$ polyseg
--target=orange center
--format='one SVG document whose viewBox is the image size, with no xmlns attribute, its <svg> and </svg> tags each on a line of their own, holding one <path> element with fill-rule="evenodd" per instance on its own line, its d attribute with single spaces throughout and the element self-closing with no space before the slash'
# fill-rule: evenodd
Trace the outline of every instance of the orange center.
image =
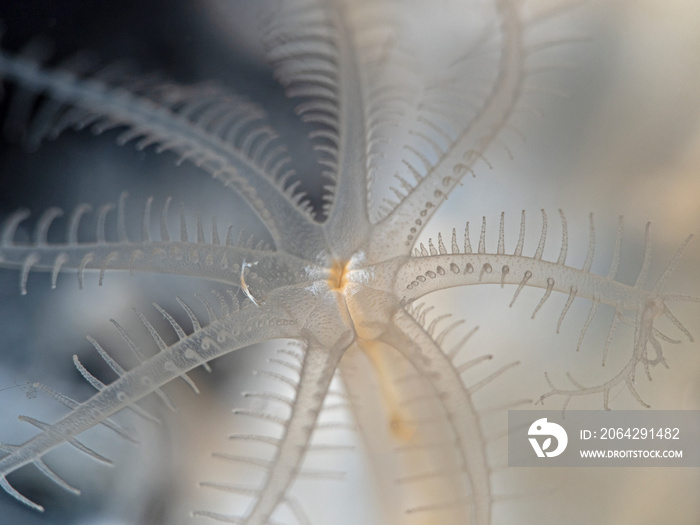
<svg viewBox="0 0 700 525">
<path fill-rule="evenodd" d="M 334 260 L 331 267 L 329 277 L 327 282 L 330 289 L 339 292 L 343 292 L 348 282 L 348 267 L 349 261 Z"/>
</svg>

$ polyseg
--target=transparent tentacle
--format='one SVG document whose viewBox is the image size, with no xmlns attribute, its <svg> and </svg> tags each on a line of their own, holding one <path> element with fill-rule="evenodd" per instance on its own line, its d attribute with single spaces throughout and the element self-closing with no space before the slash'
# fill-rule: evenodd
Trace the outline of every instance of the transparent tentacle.
<svg viewBox="0 0 700 525">
<path fill-rule="evenodd" d="M 20 219 L 25 219 L 28 215 L 21 210 L 7 218 L 0 248 L 0 266 L 20 269 L 20 287 L 22 294 L 26 293 L 27 280 L 32 271 L 51 272 L 52 287 L 56 287 L 59 273 L 76 272 L 81 289 L 86 271 L 99 271 L 99 284 L 102 284 L 105 273 L 110 271 L 149 272 L 153 273 L 187 275 L 236 286 L 240 285 L 243 262 L 256 265 L 245 273 L 245 280 L 253 295 L 260 298 L 278 287 L 308 282 L 309 263 L 292 255 L 258 248 L 245 244 L 237 246 L 229 236 L 225 245 L 214 242 L 180 240 L 171 240 L 166 228 L 162 233 L 163 240 L 128 241 L 125 236 L 118 241 L 107 241 L 104 237 L 104 224 L 99 224 L 96 241 L 79 242 L 73 232 L 77 229 L 77 219 L 70 221 L 66 243 L 47 243 L 41 235 L 36 235 L 32 243 L 19 243 L 14 240 L 14 231 Z M 40 220 L 37 227 L 41 232 L 48 228 L 45 220 Z M 85 207 L 78 207 L 73 215 L 79 217 L 85 211 Z M 219 239 L 215 234 L 213 240 Z"/>
<path fill-rule="evenodd" d="M 43 120 L 34 124 L 35 142 L 49 134 L 55 135 L 67 127 L 83 127 L 91 125 L 99 132 L 116 127 L 127 127 L 118 140 L 122 144 L 138 138 L 140 148 L 156 143 L 160 151 L 169 150 L 200 167 L 227 186 L 241 194 L 265 225 L 278 246 L 294 253 L 322 250 L 323 242 L 320 226 L 312 221 L 306 208 L 298 207 L 298 200 L 284 189 L 285 173 L 280 173 L 279 151 L 275 146 L 276 134 L 260 122 L 262 113 L 250 104 L 215 87 L 183 87 L 172 84 L 149 86 L 145 93 L 129 91 L 128 81 L 114 87 L 99 78 L 80 78 L 69 71 L 45 69 L 22 57 L 0 52 L 0 75 L 34 93 L 46 95 L 64 106 L 54 107 L 49 117 L 41 113 Z M 205 111 L 214 107 L 217 111 L 217 119 L 211 120 Z M 290 238 L 301 239 L 290 244 Z"/>
<path fill-rule="evenodd" d="M 495 6 L 500 17 L 501 53 L 498 73 L 494 81 L 492 91 L 478 111 L 475 117 L 437 161 L 427 167 L 427 173 L 419 177 L 416 183 L 393 209 L 377 223 L 371 241 L 369 254 L 382 253 L 386 256 L 396 256 L 410 250 L 419 234 L 425 226 L 429 219 L 482 154 L 488 145 L 494 140 L 512 112 L 520 93 L 523 79 L 524 51 L 522 40 L 522 24 L 516 3 L 508 0 L 498 0 Z"/>
<path fill-rule="evenodd" d="M 270 305 L 244 308 L 188 335 L 143 362 L 135 368 L 124 373 L 110 384 L 93 384 L 99 391 L 88 400 L 74 407 L 70 413 L 54 424 L 36 423 L 43 431 L 20 445 L 16 445 L 0 459 L 0 486 L 8 493 L 36 510 L 44 509 L 20 494 L 10 486 L 6 479 L 9 474 L 28 464 L 42 462 L 41 458 L 49 451 L 65 443 L 70 443 L 89 453 L 75 438 L 83 432 L 106 421 L 114 414 L 126 408 L 133 407 L 138 410 L 137 402 L 144 397 L 192 369 L 205 364 L 214 359 L 243 347 L 274 338 L 292 338 L 298 336 L 299 328 L 283 307 Z M 92 378 L 88 373 L 86 379 Z"/>
<path fill-rule="evenodd" d="M 296 394 L 289 404 L 291 411 L 290 417 L 284 421 L 284 432 L 282 437 L 274 442 L 276 449 L 275 455 L 266 467 L 267 472 L 262 487 L 254 491 L 254 499 L 245 517 L 228 516 L 205 511 L 198 511 L 194 514 L 226 522 L 239 522 L 246 525 L 263 525 L 269 523 L 272 515 L 280 504 L 284 501 L 292 484 L 302 470 L 301 465 L 310 445 L 311 437 L 319 414 L 339 360 L 346 349 L 352 341 L 352 332 L 344 332 L 332 347 L 324 347 L 310 332 L 303 332 L 302 337 L 306 347 L 299 372 L 299 380 L 290 384 L 294 389 Z"/>
</svg>

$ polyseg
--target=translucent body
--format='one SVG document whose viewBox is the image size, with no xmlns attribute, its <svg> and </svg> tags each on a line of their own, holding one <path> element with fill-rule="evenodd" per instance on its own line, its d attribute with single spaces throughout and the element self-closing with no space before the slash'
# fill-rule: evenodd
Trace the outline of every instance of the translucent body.
<svg viewBox="0 0 700 525">
<path fill-rule="evenodd" d="M 243 289 L 242 303 L 222 301 L 219 310 L 205 302 L 210 322 L 200 321 L 185 302 L 180 302 L 194 329 L 188 333 L 164 312 L 179 341 L 168 346 L 148 322 L 143 321 L 160 351 L 151 357 L 139 355 L 138 344 L 119 333 L 141 362 L 130 370 L 115 368 L 107 351 L 95 348 L 120 378 L 104 386 L 79 367 L 81 373 L 99 391 L 51 426 L 33 420 L 41 432 L 22 444 L 4 447 L 0 464 L 0 487 L 37 511 L 42 508 L 12 488 L 5 478 L 28 463 L 43 469 L 43 455 L 66 442 L 87 453 L 76 437 L 96 424 L 112 425 L 110 417 L 127 407 L 139 411 L 137 403 L 194 368 L 243 347 L 277 338 L 301 341 L 304 352 L 290 367 L 298 374 L 293 398 L 276 399 L 291 409 L 279 436 L 254 436 L 275 447 L 262 484 L 238 490 L 252 497 L 247 510 L 241 516 L 196 509 L 194 515 L 248 525 L 269 523 L 281 505 L 297 510 L 288 493 L 299 475 L 336 368 L 341 370 L 348 392 L 366 396 L 365 378 L 344 370 L 344 354 L 350 353 L 378 378 L 376 407 L 351 406 L 361 427 L 372 407 L 388 416 L 389 447 L 408 443 L 422 447 L 437 435 L 453 445 L 435 453 L 435 468 L 416 477 L 438 477 L 447 489 L 423 504 L 418 522 L 491 524 L 494 501 L 486 438 L 472 394 L 510 366 L 506 365 L 470 387 L 460 375 L 483 359 L 456 363 L 460 346 L 445 348 L 459 325 L 429 318 L 412 304 L 426 294 L 451 287 L 491 284 L 514 287 L 514 300 L 523 288 L 541 288 L 545 294 L 538 308 L 554 293 L 569 297 L 558 324 L 576 297 L 592 305 L 581 338 L 601 303 L 614 306 L 616 319 L 631 319 L 636 331 L 629 362 L 612 383 L 568 390 L 553 385 L 549 395 L 574 396 L 602 393 L 607 408 L 609 389 L 622 382 L 641 403 L 633 385 L 635 369 L 664 363 L 654 324 L 660 316 L 670 320 L 686 338 L 691 336 L 668 309 L 667 302 L 694 299 L 665 293 L 662 286 L 681 252 L 654 286 L 644 287 L 648 256 L 635 286 L 619 283 L 613 270 L 605 277 L 591 273 L 594 238 L 592 226 L 589 256 L 581 269 L 566 265 L 567 234 L 556 262 L 543 260 L 546 223 L 534 255 L 523 254 L 522 231 L 513 255 L 505 253 L 502 229 L 496 250 L 487 248 L 483 228 L 477 249 L 453 239 L 449 252 L 442 241 L 417 248 L 417 240 L 434 214 L 501 132 L 521 96 L 529 56 L 517 3 L 504 0 L 487 3 L 486 37 L 473 36 L 444 78 L 420 95 L 418 104 L 406 104 L 394 91 L 399 60 L 392 50 L 378 56 L 367 31 L 382 31 L 382 23 L 366 26 L 374 6 L 306 1 L 285 4 L 266 29 L 270 58 L 289 95 L 302 98 L 301 118 L 319 126 L 313 133 L 323 170 L 332 183 L 324 207 L 315 207 L 291 185 L 285 151 L 261 115 L 238 98 L 210 86 L 141 85 L 128 78 L 109 83 L 100 77 L 42 67 L 22 56 L 0 53 L 0 75 L 24 90 L 47 97 L 28 124 L 28 142 L 37 143 L 70 127 L 124 128 L 117 141 L 176 153 L 180 161 L 190 161 L 228 188 L 240 194 L 266 228 L 275 246 L 268 249 L 237 244 L 213 227 L 208 236 L 198 221 L 196 240 L 189 238 L 184 217 L 177 240 L 161 220 L 159 240 L 150 239 L 150 200 L 143 213 L 143 235 L 137 240 L 126 238 L 124 198 L 117 205 L 117 240 L 108 239 L 103 226 L 108 209 L 102 209 L 94 239 L 78 239 L 79 222 L 87 209 L 80 207 L 72 214 L 64 242 L 48 243 L 45 235 L 59 211 L 52 208 L 38 222 L 32 243 L 17 243 L 14 232 L 27 213 L 10 216 L 2 233 L 0 264 L 18 270 L 22 294 L 33 270 L 50 272 L 54 286 L 61 272 L 76 272 L 81 283 L 86 271 L 110 272 L 116 270 L 184 275 Z M 421 382 L 420 395 L 431 402 L 437 421 L 424 422 L 428 411 L 404 404 L 405 389 L 390 386 L 396 356 Z M 381 154 L 387 140 L 403 126 L 410 141 L 393 168 Z M 393 195 L 372 208 L 371 190 L 376 178 L 392 176 L 401 169 Z M 472 67 L 482 74 L 487 89 L 470 91 Z M 391 519 L 401 523 L 401 511 L 389 508 Z M 371 443 L 373 434 L 365 427 L 363 436 Z M 388 12 L 398 7 L 387 1 Z"/>
</svg>

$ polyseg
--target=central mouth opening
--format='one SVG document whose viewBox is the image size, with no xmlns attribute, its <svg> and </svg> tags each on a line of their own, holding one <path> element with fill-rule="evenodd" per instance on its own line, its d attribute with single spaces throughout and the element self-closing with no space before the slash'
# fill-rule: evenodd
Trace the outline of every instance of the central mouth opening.
<svg viewBox="0 0 700 525">
<path fill-rule="evenodd" d="M 329 277 L 327 281 L 330 289 L 336 291 L 343 292 L 348 282 L 348 271 L 349 261 L 334 260 L 330 269 Z"/>
</svg>

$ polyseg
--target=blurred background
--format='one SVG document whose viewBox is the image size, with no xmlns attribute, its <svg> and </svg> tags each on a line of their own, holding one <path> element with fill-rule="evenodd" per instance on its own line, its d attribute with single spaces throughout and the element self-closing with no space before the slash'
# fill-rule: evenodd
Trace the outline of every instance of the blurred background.
<svg viewBox="0 0 700 525">
<path fill-rule="evenodd" d="M 633 284 L 642 262 L 645 222 L 652 222 L 652 283 L 689 233 L 700 234 L 700 5 L 695 0 L 592 0 L 530 27 L 535 43 L 563 39 L 567 43 L 538 52 L 519 109 L 497 142 L 476 167 L 476 178 L 467 177 L 423 234 L 423 241 L 469 222 L 475 239 L 483 216 L 487 221 L 487 247 L 495 248 L 500 212 L 506 213 L 506 250 L 514 250 L 521 209 L 528 214 L 525 254 L 533 254 L 540 232 L 540 209 L 547 210 L 550 231 L 544 259 L 556 260 L 561 232 L 557 209 L 565 211 L 569 227 L 569 264 L 582 266 L 588 244 L 588 216 L 593 212 L 596 229 L 595 273 L 606 274 L 612 257 L 619 215 L 624 215 L 625 232 L 619 280 Z M 288 102 L 265 62 L 258 29 L 259 11 L 270 3 L 215 0 L 152 2 L 121 1 L 39 0 L 0 3 L 3 48 L 16 52 L 32 41 L 56 63 L 78 51 L 89 51 L 103 64 L 123 59 L 135 72 L 156 72 L 184 83 L 215 80 L 262 105 L 295 154 L 305 189 L 317 200 L 320 193 L 313 153 L 294 114 L 295 102 Z M 174 390 L 181 409 L 158 428 L 139 425 L 140 447 L 130 447 L 98 429 L 85 440 L 111 452 L 117 466 L 110 470 L 64 448 L 51 454 L 52 466 L 85 492 L 77 499 L 31 473 L 20 472 L 10 481 L 28 497 L 41 499 L 48 511 L 39 515 L 0 494 L 1 523 L 94 525 L 204 523 L 187 512 L 207 505 L 209 496 L 196 482 L 215 477 L 223 466 L 211 460 L 210 452 L 222 448 L 237 423 L 229 410 L 243 402 L 239 394 L 261 381 L 250 373 L 280 345 L 217 360 L 212 376 L 194 373 L 203 395 Z M 89 366 L 100 367 L 84 335 L 92 335 L 109 348 L 121 347 L 110 317 L 137 331 L 133 306 L 143 310 L 155 324 L 153 300 L 173 309 L 175 293 L 190 300 L 194 291 L 209 293 L 210 285 L 176 279 L 108 275 L 101 289 L 94 278 L 79 292 L 73 275 L 60 276 L 58 289 L 51 291 L 47 275 L 30 274 L 27 296 L 19 296 L 18 271 L 0 271 L 0 441 L 19 443 L 35 434 L 31 426 L 15 421 L 20 413 L 52 422 L 61 407 L 30 385 L 37 380 L 80 400 L 92 393 L 71 364 L 75 353 Z M 30 207 L 35 217 L 47 207 L 116 202 L 120 191 L 129 190 L 128 206 L 139 212 L 148 196 L 155 195 L 154 210 L 171 194 L 175 203 L 186 202 L 186 210 L 265 238 L 255 220 L 239 211 L 245 206 L 190 166 L 173 167 L 173 157 L 114 145 L 114 134 L 66 133 L 29 155 L 8 129 L 0 144 L 0 219 L 19 207 Z M 566 386 L 566 371 L 586 385 L 614 376 L 628 359 L 631 330 L 620 327 L 604 369 L 599 362 L 613 311 L 602 306 L 578 353 L 575 347 L 590 305 L 576 300 L 558 335 L 554 329 L 566 297 L 552 297 L 531 321 L 542 291 L 526 289 L 509 309 L 513 290 L 481 288 L 444 291 L 429 299 L 440 311 L 450 311 L 481 329 L 469 344 L 476 354 L 493 353 L 501 364 L 518 359 L 520 367 L 478 394 L 477 401 L 487 407 L 501 400 L 539 397 L 548 390 L 544 370 L 557 386 Z M 495 493 L 506 495 L 494 508 L 494 524 L 699 524 L 700 468 L 608 469 L 501 469 L 494 476 Z M 639 378 L 640 396 L 655 409 L 700 410 L 700 361 L 697 342 L 664 346 L 670 369 L 654 368 L 652 382 Z M 441 52 L 447 44 L 433 41 L 459 33 L 461 16 L 469 20 L 469 2 L 429 2 L 440 16 L 425 17 L 427 2 L 404 0 L 402 20 L 418 20 L 426 35 L 416 34 Z M 362 494 L 364 470 L 350 470 L 349 479 L 331 488 L 308 484 L 314 500 L 335 498 L 350 524 L 364 522 L 372 516 L 372 494 Z M 692 241 L 665 289 L 700 296 L 700 241 Z M 691 304 L 671 308 L 693 334 L 700 337 L 700 308 Z M 641 408 L 626 390 L 615 390 L 610 397 L 612 409 Z M 572 400 L 570 409 L 601 408 L 600 395 Z M 525 1 L 524 8 L 532 17 L 561 2 Z M 339 468 L 361 465 L 352 454 L 334 459 Z M 310 504 L 317 523 L 337 523 Z M 503 459 L 505 442 L 494 447 L 494 460 Z M 544 407 L 559 409 L 563 400 L 552 397 Z M 503 419 L 489 422 L 495 433 L 505 428 Z"/>
</svg>

